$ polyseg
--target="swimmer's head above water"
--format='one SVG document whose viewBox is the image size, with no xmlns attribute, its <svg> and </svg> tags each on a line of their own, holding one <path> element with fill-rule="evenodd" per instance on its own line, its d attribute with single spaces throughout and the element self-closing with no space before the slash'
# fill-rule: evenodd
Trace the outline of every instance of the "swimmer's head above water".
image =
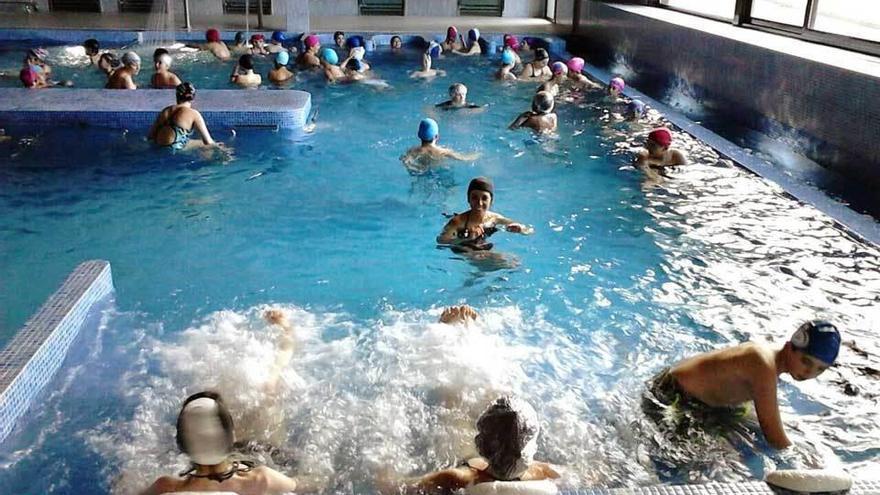
<svg viewBox="0 0 880 495">
<path fill-rule="evenodd" d="M 447 28 L 447 32 L 445 42 L 449 43 L 457 41 L 458 35 L 458 31 L 456 27 L 454 26 L 450 26 Z"/>
<path fill-rule="evenodd" d="M 98 63 L 98 67 L 102 69 L 105 72 L 109 73 L 115 70 L 121 66 L 119 59 L 113 54 L 109 52 L 104 52 L 100 57 Z"/>
<path fill-rule="evenodd" d="M 608 86 L 608 92 L 611 96 L 616 97 L 620 95 L 624 90 L 626 86 L 624 79 L 618 76 L 611 79 Z"/>
<path fill-rule="evenodd" d="M 671 132 L 665 128 L 658 128 L 649 133 L 645 145 L 649 153 L 653 156 L 661 156 L 670 146 L 673 140 Z"/>
<path fill-rule="evenodd" d="M 529 403 L 515 396 L 502 396 L 495 400 L 480 416 L 476 424 L 478 432 L 475 438 L 475 444 L 480 455 L 486 459 L 489 465 L 487 470 L 495 479 L 503 481 L 517 480 L 527 471 L 537 450 L 537 440 L 540 429 L 537 413 Z"/>
<path fill-rule="evenodd" d="M 467 96 L 468 92 L 468 87 L 461 83 L 454 83 L 448 88 L 449 96 L 452 102 L 457 105 L 462 105 L 466 103 Z"/>
<path fill-rule="evenodd" d="M 318 36 L 313 34 L 309 34 L 311 35 L 306 36 L 304 40 L 304 44 L 307 50 L 315 52 L 320 48 L 320 42 Z"/>
<path fill-rule="evenodd" d="M 579 57 L 573 57 L 566 63 L 570 73 L 572 72 L 576 74 L 580 74 L 583 69 L 585 65 L 585 61 Z"/>
<path fill-rule="evenodd" d="M 516 59 L 513 51 L 509 48 L 505 48 L 502 52 L 501 59 L 502 65 L 508 66 L 512 66 L 516 64 Z"/>
<path fill-rule="evenodd" d="M 549 114 L 554 110 L 555 102 L 553 95 L 547 91 L 538 91 L 533 98 L 532 105 L 532 111 L 539 114 Z"/>
<path fill-rule="evenodd" d="M 645 103 L 638 99 L 634 99 L 627 104 L 627 108 L 625 116 L 627 120 L 637 120 L 641 118 L 646 115 L 647 109 Z"/>
<path fill-rule="evenodd" d="M 194 100 L 196 94 L 196 90 L 194 86 L 191 82 L 183 82 L 175 88 L 176 94 L 176 100 L 178 104 L 186 102 L 190 102 Z"/>
<path fill-rule="evenodd" d="M 205 37 L 207 42 L 212 43 L 221 42 L 219 30 L 213 28 L 206 30 Z"/>
<path fill-rule="evenodd" d="M 233 420 L 220 395 L 213 392 L 200 392 L 189 397 L 185 400 L 177 421 L 177 444 L 180 450 L 188 455 L 194 464 L 208 466 L 217 465 L 225 462 L 231 453 L 235 440 Z"/>
<path fill-rule="evenodd" d="M 480 32 L 478 28 L 473 28 L 468 31 L 468 42 L 470 43 L 474 43 L 480 40 Z"/>
<path fill-rule="evenodd" d="M 136 74 L 139 72 L 141 64 L 141 60 L 138 54 L 132 51 L 129 51 L 124 54 L 122 58 L 122 62 L 124 66 L 132 70 Z"/>
<path fill-rule="evenodd" d="M 345 33 L 341 31 L 336 31 L 334 34 L 334 42 L 336 46 L 341 48 L 345 46 L 346 36 L 345 38 Z"/>
<path fill-rule="evenodd" d="M 157 71 L 161 69 L 168 70 L 171 68 L 172 62 L 172 58 L 170 54 L 166 53 L 158 55 L 154 61 L 154 66 Z"/>
<path fill-rule="evenodd" d="M 503 44 L 505 48 L 508 48 L 514 51 L 519 51 L 519 42 L 516 36 L 511 34 L 504 34 L 503 39 Z"/>
<path fill-rule="evenodd" d="M 279 45 L 286 41 L 286 37 L 282 31 L 276 31 L 278 30 L 272 32 L 271 39 L 271 43 Z"/>
<path fill-rule="evenodd" d="M 323 63 L 330 65 L 334 65 L 338 64 L 339 60 L 338 56 L 335 50 L 331 48 L 324 48 L 321 52 L 321 59 Z"/>
<path fill-rule="evenodd" d="M 430 118 L 425 118 L 419 123 L 418 136 L 423 144 L 434 143 L 439 139 L 439 126 L 435 120 Z"/>
<path fill-rule="evenodd" d="M 442 48 L 439 43 L 435 41 L 431 41 L 428 46 L 426 51 L 432 58 L 436 58 L 440 56 L 442 52 Z"/>
<path fill-rule="evenodd" d="M 395 35 L 391 37 L 390 41 L 390 45 L 391 49 L 396 50 L 401 48 L 402 46 L 402 40 L 399 36 Z"/>
<path fill-rule="evenodd" d="M 467 198 L 472 210 L 487 211 L 494 201 L 494 186 L 489 178 L 481 176 L 475 178 L 470 181 L 467 192 Z"/>
<path fill-rule="evenodd" d="M 21 70 L 19 76 L 21 82 L 25 88 L 32 88 L 36 87 L 38 79 L 38 75 L 31 67 L 26 67 Z"/>
<path fill-rule="evenodd" d="M 253 70 L 253 57 L 248 54 L 244 54 L 239 59 L 238 64 L 241 69 L 248 70 Z"/>
<path fill-rule="evenodd" d="M 276 68 L 280 68 L 286 66 L 289 62 L 290 57 L 289 52 L 285 51 L 279 51 L 275 56 L 274 64 Z"/>
<path fill-rule="evenodd" d="M 245 33 L 240 31 L 235 33 L 234 40 L 235 45 L 239 46 L 244 45 L 245 41 Z"/>
<path fill-rule="evenodd" d="M 789 340 L 792 349 L 803 355 L 797 356 L 789 365 L 791 375 L 798 381 L 814 378 L 834 364 L 837 358 L 841 342 L 841 337 L 839 331 L 832 323 L 822 320 L 814 320 L 803 323 L 795 332 Z"/>
<path fill-rule="evenodd" d="M 100 51 L 100 45 L 97 39 L 88 39 L 82 44 L 85 49 L 85 53 L 90 56 L 95 55 Z"/>
<path fill-rule="evenodd" d="M 549 55 L 547 51 L 543 48 L 539 48 L 535 50 L 535 56 L 533 64 L 537 65 L 540 67 L 546 66 L 549 62 Z"/>
<path fill-rule="evenodd" d="M 567 76 L 568 72 L 568 66 L 562 62 L 558 61 L 551 64 L 551 69 L 555 77 L 556 76 Z"/>
</svg>

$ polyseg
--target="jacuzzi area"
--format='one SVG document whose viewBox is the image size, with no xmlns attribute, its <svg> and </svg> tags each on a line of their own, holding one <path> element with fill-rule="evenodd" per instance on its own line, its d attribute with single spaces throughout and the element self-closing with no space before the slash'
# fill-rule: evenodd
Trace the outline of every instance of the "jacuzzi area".
<svg viewBox="0 0 880 495">
<path fill-rule="evenodd" d="M 454 466 L 474 455 L 475 421 L 489 402 L 502 393 L 524 398 L 536 409 L 541 429 L 534 458 L 561 467 L 560 493 L 774 493 L 762 479 L 775 469 L 843 469 L 855 480 L 850 494 L 878 493 L 880 362 L 880 238 L 869 208 L 850 208 L 838 194 L 710 127 L 678 99 L 658 89 L 656 74 L 640 76 L 637 50 L 618 50 L 606 31 L 617 6 L 558 1 L 554 28 L 539 32 L 481 27 L 489 53 L 476 57 L 442 56 L 433 65 L 447 74 L 427 81 L 409 77 L 420 66 L 424 40 L 443 39 L 443 27 L 422 28 L 407 15 L 381 29 L 344 29 L 369 41 L 366 56 L 381 84 L 327 84 L 320 74 L 298 69 L 294 82 L 279 86 L 264 83 L 272 58 L 257 58 L 255 70 L 265 78 L 259 90 L 236 89 L 228 80 L 234 61 L 222 62 L 203 52 L 176 53 L 172 70 L 197 87 L 196 103 L 223 148 L 172 152 L 145 139 L 152 115 L 175 100 L 173 90 L 102 90 L 103 79 L 84 62 L 78 41 L 93 36 L 115 51 L 135 50 L 144 62 L 139 82 L 147 83 L 153 46 L 127 27 L 113 30 L 0 29 L 0 72 L 9 73 L 29 46 L 45 46 L 59 79 L 74 81 L 74 88 L 20 89 L 13 78 L 0 80 L 0 331 L 0 398 L 0 493 L 137 494 L 160 476 L 182 472 L 190 462 L 175 444 L 175 420 L 185 397 L 208 388 L 224 395 L 249 456 L 283 473 L 321 479 L 321 493 L 379 493 L 388 476 L 410 477 Z M 698 353 L 753 340 L 782 346 L 801 322 L 818 318 L 834 322 L 844 335 L 838 363 L 813 381 L 780 377 L 778 394 L 785 431 L 798 448 L 776 451 L 764 438 L 753 411 L 731 436 L 695 429 L 675 443 L 642 410 L 646 382 L 666 366 Z M 504 32 L 540 39 L 554 61 L 585 57 L 585 74 L 603 85 L 616 75 L 628 79 L 623 98 L 644 100 L 650 110 L 639 122 L 628 121 L 601 90 L 563 93 L 556 102 L 558 132 L 546 136 L 506 127 L 529 106 L 537 84 L 495 81 Z M 491 251 L 466 255 L 438 247 L 435 238 L 451 214 L 467 210 L 467 184 L 478 175 L 493 179 L 493 210 L 535 229 L 528 237 L 499 231 Z M 692 161 L 651 182 L 632 163 L 634 150 L 659 126 L 666 126 Z M 416 132 L 425 116 L 438 121 L 441 145 L 479 157 L 422 168 L 406 167 L 399 157 L 419 142 Z M 281 309 L 293 325 L 292 358 L 276 367 L 283 332 L 262 317 L 269 309 Z M 437 108 L 453 82 L 465 83 L 473 110 L 448 111 Z M 466 326 L 437 323 L 443 308 L 461 303 L 477 309 L 478 320 Z M 300 29 L 332 44 L 332 16 Z M 204 30 L 176 31 L 175 42 L 199 42 Z M 462 16 L 453 20 L 463 32 L 479 23 Z M 403 37 L 403 51 L 390 51 L 391 35 Z M 223 27 L 227 41 L 240 29 Z"/>
</svg>

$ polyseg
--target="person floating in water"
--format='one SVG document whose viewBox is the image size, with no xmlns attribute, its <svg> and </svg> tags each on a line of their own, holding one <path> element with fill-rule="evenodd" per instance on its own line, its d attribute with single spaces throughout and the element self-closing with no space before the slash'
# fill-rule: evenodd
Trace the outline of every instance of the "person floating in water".
<svg viewBox="0 0 880 495">
<path fill-rule="evenodd" d="M 443 52 L 452 52 L 461 51 L 464 47 L 463 43 L 460 42 L 457 28 L 454 26 L 448 26 L 446 37 L 442 43 L 440 44 Z"/>
<path fill-rule="evenodd" d="M 185 82 L 176 87 L 176 104 L 168 106 L 160 112 L 149 131 L 148 138 L 160 146 L 166 146 L 176 150 L 184 149 L 189 143 L 193 129 L 198 130 L 204 145 L 212 145 L 216 144 L 209 133 L 203 117 L 198 111 L 192 108 L 196 93 L 195 87 L 190 82 Z"/>
<path fill-rule="evenodd" d="M 390 40 L 390 48 L 393 53 L 398 53 L 402 51 L 403 46 L 401 37 L 397 35 L 393 35 Z"/>
<path fill-rule="evenodd" d="M 451 306 L 444 309 L 439 318 L 439 322 L 451 325 L 467 325 L 472 322 L 474 322 L 480 317 L 476 310 L 468 305 L 461 305 L 459 306 Z"/>
<path fill-rule="evenodd" d="M 541 47 L 535 50 L 534 58 L 532 62 L 525 65 L 524 69 L 519 76 L 519 80 L 530 81 L 539 80 L 537 81 L 549 80 L 553 75 L 551 70 L 548 65 L 549 63 L 549 55 L 547 51 Z"/>
<path fill-rule="evenodd" d="M 502 51 L 501 58 L 501 68 L 496 73 L 496 79 L 503 80 L 516 80 L 517 76 L 512 72 L 516 65 L 515 53 L 510 48 L 506 48 Z"/>
<path fill-rule="evenodd" d="M 382 494 L 409 494 L 413 493 L 428 494 L 443 494 L 456 492 L 476 485 L 498 481 L 507 482 L 535 482 L 560 478 L 559 470 L 550 464 L 533 460 L 537 450 L 537 441 L 540 431 L 540 425 L 536 411 L 529 403 L 518 397 L 506 395 L 495 399 L 479 417 L 476 424 L 477 432 L 474 441 L 479 457 L 469 459 L 457 466 L 425 475 L 414 479 L 394 479 L 390 476 L 381 476 L 377 483 Z M 511 488 L 511 492 L 529 492 L 526 486 Z"/>
<path fill-rule="evenodd" d="M 785 432 L 779 410 L 777 384 L 779 376 L 786 373 L 799 382 L 815 378 L 835 363 L 841 342 L 840 333 L 834 325 L 826 321 L 816 320 L 803 323 L 780 349 L 751 342 L 694 356 L 663 370 L 650 381 L 642 404 L 647 414 L 660 421 L 666 410 L 673 407 L 688 415 L 687 419 L 717 419 L 712 416 L 742 415 L 737 406 L 752 401 L 761 429 L 769 444 L 778 449 L 784 449 L 792 444 Z"/>
<path fill-rule="evenodd" d="M 226 44 L 221 39 L 218 29 L 211 28 L 205 32 L 206 43 L 199 45 L 187 45 L 193 48 L 197 48 L 203 50 L 209 51 L 218 59 L 224 61 L 228 60 L 232 57 L 230 51 Z"/>
<path fill-rule="evenodd" d="M 552 93 L 545 91 L 538 91 L 533 98 L 532 105 L 532 109 L 521 114 L 510 124 L 509 129 L 515 129 L 526 127 L 541 133 L 554 132 L 557 128 L 557 116 L 555 112 L 555 101 Z"/>
<path fill-rule="evenodd" d="M 101 55 L 100 44 L 97 39 L 93 39 L 84 40 L 83 46 L 85 50 L 85 53 L 89 60 L 90 65 L 97 66 L 99 59 Z"/>
<path fill-rule="evenodd" d="M 159 48 L 155 50 L 153 57 L 155 72 L 151 79 L 151 87 L 157 89 L 174 89 L 182 82 L 177 75 L 170 71 L 172 63 L 172 58 L 167 49 Z"/>
<path fill-rule="evenodd" d="M 446 158 L 462 161 L 472 161 L 479 158 L 479 153 L 475 153 L 463 154 L 451 149 L 440 146 L 437 143 L 439 139 L 439 127 L 436 121 L 429 118 L 425 118 L 420 122 L 418 134 L 421 144 L 410 149 L 401 157 L 401 161 L 409 167 L 425 166 Z"/>
<path fill-rule="evenodd" d="M 479 105 L 467 102 L 468 87 L 461 83 L 454 83 L 449 87 L 448 92 L 450 99 L 435 105 L 435 107 L 445 110 L 466 109 L 477 109 L 484 108 Z"/>
<path fill-rule="evenodd" d="M 432 68 L 432 57 L 430 53 L 426 51 L 422 57 L 422 70 L 411 72 L 410 77 L 417 79 L 433 79 L 438 76 L 443 77 L 447 74 L 445 71 Z"/>
<path fill-rule="evenodd" d="M 671 147 L 673 139 L 672 134 L 667 128 L 658 128 L 649 133 L 645 143 L 645 147 L 637 152 L 636 156 L 635 165 L 640 168 L 646 169 L 661 170 L 666 167 L 670 167 L 688 164 L 688 159 L 684 152 Z"/>
<path fill-rule="evenodd" d="M 491 181 L 485 177 L 478 177 L 470 181 L 467 193 L 467 199 L 470 207 L 468 211 L 455 215 L 449 220 L 436 240 L 438 244 L 449 246 L 458 252 L 486 251 L 492 249 L 493 245 L 486 240 L 502 227 L 509 232 L 528 235 L 532 233 L 532 229 L 489 210 L 494 201 L 494 187 Z"/>
<path fill-rule="evenodd" d="M 241 87 L 248 88 L 254 88 L 259 87 L 262 81 L 260 74 L 254 72 L 253 59 L 251 55 L 245 54 L 240 57 L 238 62 L 233 68 L 233 70 L 230 76 L 230 81 Z"/>
<path fill-rule="evenodd" d="M 303 42 L 306 49 L 298 56 L 296 62 L 298 66 L 303 69 L 318 68 L 322 67 L 322 63 L 319 57 L 319 51 L 321 47 L 318 36 L 311 34 L 304 38 Z"/>
<path fill-rule="evenodd" d="M 137 85 L 134 78 L 139 73 L 141 66 L 141 59 L 135 52 L 130 51 L 123 54 L 122 61 L 123 66 L 111 74 L 106 85 L 106 89 L 137 89 Z"/>
<path fill-rule="evenodd" d="M 274 68 L 269 71 L 268 76 L 269 81 L 276 84 L 286 83 L 294 78 L 294 73 L 287 69 L 287 65 L 290 59 L 289 52 L 285 51 L 280 51 L 275 54 L 274 61 Z"/>
<path fill-rule="evenodd" d="M 249 460 L 238 460 L 233 448 L 235 442 L 234 421 L 219 393 L 204 391 L 189 396 L 184 402 L 177 420 L 177 445 L 182 452 L 188 455 L 191 462 L 190 468 L 178 476 L 162 476 L 144 491 L 142 495 L 156 495 L 180 492 L 228 492 L 242 494 L 279 494 L 303 490 L 308 483 L 302 483 L 266 466 L 258 466 Z"/>
<path fill-rule="evenodd" d="M 458 55 L 467 56 L 482 55 L 482 50 L 479 42 L 480 40 L 480 31 L 476 28 L 468 30 L 468 39 L 466 44 L 462 39 L 462 48 L 451 52 Z"/>
</svg>

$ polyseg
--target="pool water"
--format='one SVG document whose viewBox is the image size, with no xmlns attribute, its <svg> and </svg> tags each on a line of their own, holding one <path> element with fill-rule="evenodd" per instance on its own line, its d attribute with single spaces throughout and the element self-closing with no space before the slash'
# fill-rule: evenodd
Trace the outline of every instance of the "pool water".
<svg viewBox="0 0 880 495">
<path fill-rule="evenodd" d="M 537 457 L 566 467 L 566 486 L 610 486 L 751 479 L 778 465 L 842 465 L 858 476 L 869 473 L 880 457 L 876 424 L 880 344 L 871 330 L 880 315 L 880 251 L 850 237 L 822 214 L 783 195 L 779 188 L 730 165 L 687 136 L 678 136 L 696 162 L 659 184 L 646 183 L 630 165 L 630 149 L 650 127 L 617 122 L 598 93 L 559 106 L 560 135 L 541 139 L 505 126 L 528 106 L 535 85 L 495 83 L 492 63 L 484 58 L 440 60 L 448 75 L 430 82 L 409 80 L 407 71 L 419 66 L 419 53 L 373 54 L 369 59 L 391 90 L 362 85 L 328 85 L 314 75 L 300 74 L 294 87 L 312 92 L 317 118 L 314 133 L 254 131 L 216 134 L 231 149 L 229 156 L 153 149 L 139 133 L 89 129 L 7 130 L 12 138 L 0 143 L 0 306 L 0 343 L 4 343 L 78 262 L 95 257 L 111 261 L 117 292 L 95 329 L 86 331 L 47 394 L 0 450 L 0 484 L 12 493 L 127 493 L 186 466 L 174 443 L 174 421 L 183 397 L 205 388 L 219 389 L 231 404 L 242 436 L 280 445 L 289 453 L 265 460 L 291 474 L 308 474 L 326 481 L 329 490 L 368 493 L 379 476 L 415 474 L 452 465 L 472 452 L 473 422 L 490 399 L 503 392 L 519 393 L 535 406 L 543 422 Z M 643 383 L 664 366 L 693 353 L 751 339 L 783 342 L 803 319 L 830 318 L 846 332 L 839 366 L 804 384 L 783 377 L 780 398 L 788 434 L 805 449 L 779 456 L 751 428 L 733 440 L 701 435 L 685 445 L 666 442 L 639 409 Z M 434 240 L 449 212 L 464 211 L 467 181 L 481 174 L 495 179 L 495 211 L 535 227 L 535 235 L 495 234 L 493 256 L 474 260 L 436 247 Z M 482 154 L 476 162 L 449 162 L 420 174 L 405 170 L 398 157 L 417 143 L 416 128 L 424 115 L 439 121 L 442 145 Z M 282 307 L 295 325 L 295 353 L 278 390 L 266 390 L 279 332 L 260 318 L 268 307 Z M 483 112 L 442 112 L 433 109 L 454 80 L 468 84 L 470 101 L 489 104 Z M 482 313 L 479 323 L 466 328 L 435 324 L 442 307 L 466 302 Z M 207 80 L 226 81 L 227 65 L 194 68 Z"/>
</svg>

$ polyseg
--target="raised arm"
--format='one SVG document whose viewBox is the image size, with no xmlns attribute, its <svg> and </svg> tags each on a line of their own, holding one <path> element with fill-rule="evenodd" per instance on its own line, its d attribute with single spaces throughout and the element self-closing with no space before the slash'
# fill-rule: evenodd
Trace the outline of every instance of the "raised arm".
<svg viewBox="0 0 880 495">
<path fill-rule="evenodd" d="M 509 129 L 517 129 L 521 127 L 528 119 L 531 116 L 531 112 L 526 111 L 521 114 L 509 125 Z"/>
</svg>

